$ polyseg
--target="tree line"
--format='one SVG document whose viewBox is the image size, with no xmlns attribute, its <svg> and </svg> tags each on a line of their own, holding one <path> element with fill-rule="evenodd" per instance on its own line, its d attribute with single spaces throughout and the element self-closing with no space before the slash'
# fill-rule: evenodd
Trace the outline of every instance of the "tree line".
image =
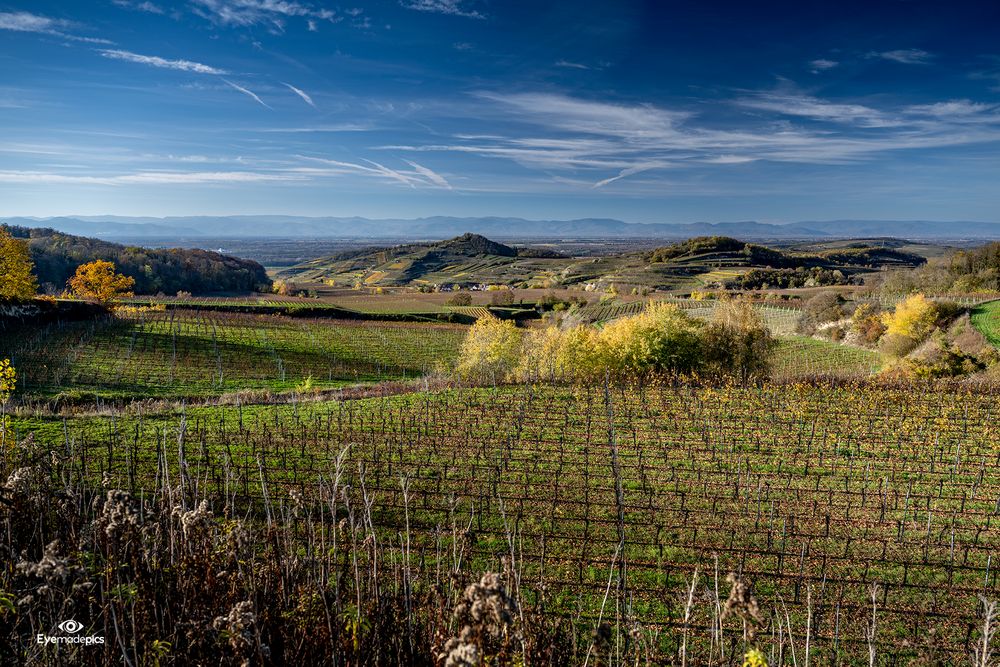
<svg viewBox="0 0 1000 667">
<path fill-rule="evenodd" d="M 81 265 L 101 260 L 113 263 L 117 271 L 133 280 L 135 294 L 175 294 L 180 291 L 196 294 L 219 292 L 249 292 L 270 289 L 271 283 L 263 266 L 256 262 L 198 249 L 153 249 L 117 244 L 90 238 L 64 234 L 54 230 L 1 225 L 0 232 L 3 236 L 26 243 L 38 287 L 45 293 L 59 293 Z M 4 255 L 16 253 L 14 242 L 3 243 Z"/>
</svg>

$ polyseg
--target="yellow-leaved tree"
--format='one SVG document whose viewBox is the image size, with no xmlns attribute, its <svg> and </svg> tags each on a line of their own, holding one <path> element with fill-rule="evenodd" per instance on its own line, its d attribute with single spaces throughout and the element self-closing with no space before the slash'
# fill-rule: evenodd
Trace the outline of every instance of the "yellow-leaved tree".
<svg viewBox="0 0 1000 667">
<path fill-rule="evenodd" d="M 6 228 L 0 227 L 0 300 L 10 300 L 21 301 L 30 299 L 37 294 L 37 280 L 33 272 L 33 264 L 31 260 L 28 244 L 25 240 L 14 238 Z"/>
<path fill-rule="evenodd" d="M 470 328 L 461 346 L 458 365 L 456 370 L 460 376 L 483 381 L 498 382 L 509 379 L 518 363 L 522 341 L 522 333 L 512 321 L 499 319 L 492 317 L 485 317 L 477 320 Z"/>
<path fill-rule="evenodd" d="M 893 312 L 883 314 L 883 320 L 886 330 L 880 342 L 880 347 L 886 352 L 894 356 L 903 356 L 927 338 L 935 329 L 939 315 L 938 305 L 921 294 L 914 294 L 898 304 Z"/>
<path fill-rule="evenodd" d="M 117 298 L 133 296 L 134 278 L 117 273 L 114 263 L 102 260 L 97 260 L 78 267 L 74 276 L 68 280 L 68 285 L 72 293 L 79 298 L 96 300 L 102 303 L 107 303 Z"/>
</svg>

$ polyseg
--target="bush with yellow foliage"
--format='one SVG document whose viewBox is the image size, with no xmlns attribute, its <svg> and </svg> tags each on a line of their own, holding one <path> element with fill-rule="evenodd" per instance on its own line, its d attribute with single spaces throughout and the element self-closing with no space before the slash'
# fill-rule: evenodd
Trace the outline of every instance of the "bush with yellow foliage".
<svg viewBox="0 0 1000 667">
<path fill-rule="evenodd" d="M 654 372 L 666 371 L 682 373 L 696 372 L 701 364 L 700 331 L 702 324 L 690 317 L 676 305 L 658 302 L 651 304 L 640 314 L 612 321 L 599 331 L 598 340 L 602 351 L 600 355 L 610 373 L 625 376 L 639 376 Z"/>
<path fill-rule="evenodd" d="M 689 374 L 707 373 L 723 376 L 734 376 L 745 382 L 766 374 L 774 344 L 769 331 L 751 305 L 741 302 L 722 303 L 715 322 L 707 324 L 692 318 L 683 310 L 672 304 L 653 302 L 640 314 L 615 320 L 599 329 L 588 325 L 553 326 L 533 330 L 524 335 L 511 321 L 480 319 L 471 328 L 461 348 L 457 374 L 464 378 L 491 381 L 593 381 L 609 375 L 616 378 L 633 379 L 660 373 Z"/>
<path fill-rule="evenodd" d="M 517 378 L 528 381 L 586 380 L 600 375 L 604 366 L 604 353 L 597 330 L 589 326 L 577 325 L 565 329 L 553 326 L 534 330 L 526 337 L 522 356 L 516 372 Z"/>
<path fill-rule="evenodd" d="M 519 361 L 522 344 L 522 333 L 512 321 L 485 317 L 477 320 L 470 328 L 461 346 L 458 365 L 456 371 L 459 376 L 480 381 L 501 382 L 510 379 Z"/>
<path fill-rule="evenodd" d="M 880 341 L 879 346 L 882 351 L 892 356 L 900 357 L 904 356 L 929 337 L 936 327 L 941 314 L 938 304 L 919 293 L 911 296 L 896 305 L 894 311 L 883 314 L 882 320 L 886 330 Z"/>
<path fill-rule="evenodd" d="M 914 294 L 898 304 L 893 312 L 884 314 L 883 319 L 887 334 L 905 336 L 918 342 L 924 340 L 934 329 L 938 316 L 937 304 L 927 298 L 922 294 Z"/>
</svg>

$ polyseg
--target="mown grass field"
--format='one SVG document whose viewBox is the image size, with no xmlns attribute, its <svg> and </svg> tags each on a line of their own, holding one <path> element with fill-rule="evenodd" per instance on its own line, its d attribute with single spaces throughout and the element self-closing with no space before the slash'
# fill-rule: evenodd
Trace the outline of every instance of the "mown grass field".
<svg viewBox="0 0 1000 667">
<path fill-rule="evenodd" d="M 466 328 L 458 325 L 297 319 L 274 316 L 202 311 L 170 310 L 121 314 L 94 321 L 51 325 L 30 330 L 12 329 L 0 333 L 0 357 L 9 357 L 20 373 L 19 392 L 21 396 L 40 397 L 87 395 L 114 398 L 176 397 L 208 396 L 248 389 L 286 391 L 308 384 L 315 388 L 336 387 L 351 383 L 420 376 L 453 359 Z"/>
<path fill-rule="evenodd" d="M 993 345 L 1000 349 L 1000 300 L 996 300 L 976 306 L 971 313 L 971 322 L 989 341 Z"/>
<path fill-rule="evenodd" d="M 1000 546 L 1000 462 L 996 396 L 944 390 L 808 386 L 799 384 L 744 389 L 691 387 L 466 389 L 374 399 L 275 406 L 208 407 L 141 415 L 14 418 L 15 429 L 65 457 L 76 475 L 154 498 L 173 485 L 206 501 L 221 516 L 283 517 L 311 568 L 336 574 L 328 593 L 353 605 L 351 578 L 402 571 L 413 594 L 448 588 L 453 577 L 472 580 L 485 571 L 501 572 L 531 612 L 576 628 L 573 665 L 582 663 L 595 626 L 606 620 L 626 649 L 662 664 L 677 658 L 683 638 L 691 665 L 742 653 L 739 620 L 719 621 L 731 570 L 751 583 L 765 615 L 759 642 L 775 664 L 803 663 L 807 633 L 812 664 L 866 664 L 871 643 L 884 664 L 898 664 L 933 640 L 949 661 L 962 662 L 975 638 L 979 596 L 999 597 L 996 555 Z M 874 602 L 877 633 L 867 635 Z M 330 539 L 351 549 L 321 549 Z"/>
</svg>

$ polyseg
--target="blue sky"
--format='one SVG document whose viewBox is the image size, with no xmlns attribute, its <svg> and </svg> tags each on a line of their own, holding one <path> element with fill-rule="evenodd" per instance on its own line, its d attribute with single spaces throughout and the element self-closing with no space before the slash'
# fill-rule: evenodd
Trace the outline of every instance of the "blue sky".
<svg viewBox="0 0 1000 667">
<path fill-rule="evenodd" d="M 337 4 L 299 0 L 109 0 L 0 2 L 0 215 L 117 214 L 121 215 L 280 214 L 409 217 L 433 215 L 513 215 L 534 218 L 612 217 L 639 222 L 901 218 L 1000 220 L 1000 2 L 876 2 L 524 2 L 520 0 L 391 0 Z"/>
</svg>

